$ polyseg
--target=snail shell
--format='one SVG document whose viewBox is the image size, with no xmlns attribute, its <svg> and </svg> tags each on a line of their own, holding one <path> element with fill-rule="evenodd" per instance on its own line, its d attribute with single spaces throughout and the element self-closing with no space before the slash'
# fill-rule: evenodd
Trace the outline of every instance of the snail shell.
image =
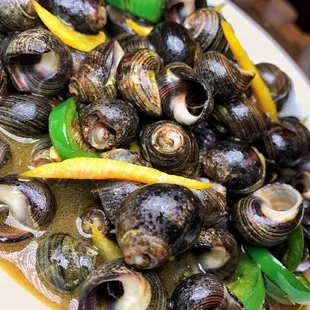
<svg viewBox="0 0 310 310">
<path fill-rule="evenodd" d="M 19 92 L 32 93 L 51 96 L 55 95 L 68 83 L 72 73 L 73 67 L 72 59 L 69 48 L 52 33 L 44 29 L 31 29 L 18 34 L 10 41 L 5 54 L 5 66 L 15 87 Z"/>
<path fill-rule="evenodd" d="M 9 145 L 6 141 L 1 138 L 0 139 L 0 170 L 2 169 L 7 162 L 11 160 L 12 156 L 11 150 Z"/>
<path fill-rule="evenodd" d="M 162 67 L 162 61 L 156 53 L 148 49 L 139 49 L 126 53 L 120 62 L 117 72 L 117 86 L 123 98 L 133 103 L 137 106 L 144 112 L 152 116 L 161 116 L 162 112 L 161 103 L 158 88 L 156 82 L 156 75 Z"/>
<path fill-rule="evenodd" d="M 72 95 L 74 95 L 80 102 L 92 102 L 100 99 L 109 98 L 116 98 L 117 94 L 116 81 L 116 71 L 119 63 L 124 54 L 124 53 L 117 41 L 110 41 L 109 43 L 100 45 L 89 53 L 87 55 L 85 59 L 82 63 L 77 73 L 72 77 L 69 89 Z"/>
<path fill-rule="evenodd" d="M 208 309 L 226 310 L 231 309 L 239 310 L 243 309 L 243 305 L 236 301 L 231 294 L 219 279 L 215 275 L 208 273 L 200 273 L 198 274 L 194 274 L 180 282 L 172 295 L 173 310 L 185 310 Z"/>
<path fill-rule="evenodd" d="M 192 252 L 195 256 L 204 272 L 210 272 L 216 275 L 220 279 L 222 280 L 229 277 L 233 274 L 237 267 L 239 254 L 238 249 L 238 245 L 233 235 L 229 231 L 221 229 L 215 228 L 210 228 L 210 229 L 202 231 L 198 240 L 192 248 Z"/>
<path fill-rule="evenodd" d="M 86 280 L 79 301 L 79 310 L 93 310 L 100 309 L 104 310 L 113 309 L 117 310 L 126 309 L 136 309 L 164 310 L 168 309 L 168 296 L 159 277 L 154 272 L 147 272 L 141 273 L 133 270 L 121 259 L 109 262 L 102 265 L 91 273 Z"/>
<path fill-rule="evenodd" d="M 8 83 L 7 79 L 7 75 L 4 69 L 4 67 L 1 59 L 0 62 L 0 96 L 1 96 L 6 93 L 7 87 L 7 83 Z M 0 57 L 1 55 L 1 49 L 0 51 Z"/>
<path fill-rule="evenodd" d="M 56 211 L 56 203 L 55 198 L 49 187 L 43 182 L 36 180 L 25 181 L 19 180 L 15 174 L 0 178 L 0 198 L 1 204 L 5 206 L 9 213 L 17 223 L 11 223 L 14 225 L 10 225 L 2 217 L 3 216 L 7 217 L 8 216 L 7 212 L 1 216 L 0 234 L 0 242 L 16 242 L 32 236 L 30 231 L 39 230 L 46 227 L 54 218 Z M 18 224 L 23 225 L 22 229 Z"/>
<path fill-rule="evenodd" d="M 38 138 L 48 133 L 48 121 L 49 115 L 52 109 L 48 99 L 41 96 L 31 95 L 24 95 L 19 94 L 15 95 L 8 95 L 0 97 L 0 126 L 10 133 L 18 137 L 33 138 Z"/>
<path fill-rule="evenodd" d="M 141 187 L 130 194 L 123 203 L 118 213 L 115 226 L 118 243 L 122 250 L 125 260 L 128 264 L 140 269 L 151 269 L 161 265 L 167 261 L 170 256 L 177 255 L 185 251 L 192 246 L 199 236 L 203 225 L 203 210 L 200 202 L 197 196 L 188 189 L 182 186 L 167 184 L 153 184 Z"/>
<path fill-rule="evenodd" d="M 202 78 L 189 66 L 183 63 L 176 62 L 168 65 L 159 72 L 156 77 L 164 116 L 175 120 L 184 125 L 191 125 L 208 117 L 213 112 L 214 103 L 212 93 Z"/>
<path fill-rule="evenodd" d="M 233 137 L 239 140 L 248 142 L 252 142 L 257 139 L 261 136 L 268 130 L 270 121 L 266 114 L 262 112 L 259 108 L 243 98 L 239 97 L 232 101 L 227 102 L 223 103 L 217 103 L 214 108 L 210 121 L 218 130 L 227 134 L 228 133 Z"/>
<path fill-rule="evenodd" d="M 181 25 L 177 23 L 171 22 L 163 22 L 155 27 L 149 35 L 148 38 L 150 44 L 152 48 L 163 60 L 166 65 L 175 62 L 182 62 L 192 66 L 197 59 L 201 56 L 201 49 L 196 43 L 190 36 L 186 29 Z"/>
<path fill-rule="evenodd" d="M 295 175 L 292 181 L 292 184 L 296 190 L 297 189 L 302 195 L 304 200 L 306 200 L 310 202 L 310 172 L 303 171 L 305 172 L 300 172 Z"/>
<path fill-rule="evenodd" d="M 255 245 L 266 247 L 273 246 L 283 243 L 287 238 L 301 222 L 303 214 L 302 195 L 290 185 L 277 183 L 274 183 L 263 187 L 247 197 L 240 200 L 235 207 L 233 214 L 233 221 L 236 228 L 242 237 L 247 241 Z"/>
<path fill-rule="evenodd" d="M 196 63 L 194 68 L 199 75 L 204 78 L 207 84 L 213 86 L 214 90 L 214 94 L 215 98 L 222 99 L 226 99 L 235 98 L 241 95 L 247 89 L 254 78 L 255 74 L 249 71 L 244 70 L 236 66 L 223 55 L 216 51 L 210 51 L 203 54 Z"/>
<path fill-rule="evenodd" d="M 107 16 L 105 8 L 102 1 L 98 0 L 84 1 L 86 0 L 41 0 L 40 3 L 44 7 L 49 11 L 63 20 L 67 24 L 72 25 L 75 30 L 79 32 L 91 34 L 97 34 L 105 25 L 107 21 Z"/>
<path fill-rule="evenodd" d="M 256 66 L 269 90 L 274 101 L 277 107 L 277 111 L 281 111 L 284 105 L 288 99 L 292 90 L 292 84 L 291 80 L 287 74 L 282 71 L 276 66 L 272 64 L 268 63 L 260 63 L 256 65 Z"/>
<path fill-rule="evenodd" d="M 165 6 L 165 20 L 174 22 L 181 23 L 190 15 L 196 10 L 207 6 L 207 4 L 206 0 L 167 0 Z"/>
<path fill-rule="evenodd" d="M 224 142 L 213 149 L 207 150 L 203 158 L 203 169 L 207 177 L 216 182 L 224 185 L 229 190 L 241 193 L 248 193 L 253 191 L 263 185 L 266 173 L 266 167 L 264 157 L 254 147 L 250 147 L 234 142 Z"/>
<path fill-rule="evenodd" d="M 126 35 L 121 37 L 117 39 L 124 52 L 126 53 L 139 49 L 145 49 L 150 48 L 150 45 L 147 39 L 147 37 L 134 34 L 132 35 Z"/>
<path fill-rule="evenodd" d="M 52 147 L 52 143 L 49 137 L 44 137 L 38 141 L 33 148 L 31 152 L 31 160 L 34 167 L 36 167 L 53 162 L 53 161 L 50 156 L 50 148 Z"/>
<path fill-rule="evenodd" d="M 95 267 L 97 256 L 97 252 L 86 244 L 78 240 L 67 234 L 57 233 L 46 237 L 42 240 L 39 243 L 36 254 L 36 269 L 38 274 L 44 281 L 48 285 L 60 293 L 66 293 L 74 291 L 86 278 Z"/>
<path fill-rule="evenodd" d="M 225 52 L 228 47 L 228 43 L 224 34 L 221 24 L 221 20 L 222 18 L 220 14 L 214 10 L 210 8 L 203 8 L 196 11 L 188 17 L 186 19 L 183 24 L 186 29 L 188 29 L 189 33 L 193 36 L 194 40 L 199 44 L 203 52 L 212 51 Z"/>
<path fill-rule="evenodd" d="M 37 21 L 37 14 L 34 8 L 31 0 L 18 0 L 14 1 L 8 0 L 1 0 L 0 7 L 0 32 L 4 33 L 8 33 L 18 31 L 22 31 L 33 28 Z"/>
<path fill-rule="evenodd" d="M 139 117 L 134 107 L 130 103 L 115 99 L 102 99 L 94 102 L 85 108 L 81 117 L 81 126 L 84 137 L 90 144 L 90 145 L 99 150 L 109 150 L 115 147 L 126 144 L 133 140 L 138 133 L 139 125 Z"/>
<path fill-rule="evenodd" d="M 145 127 L 140 138 L 141 148 L 141 154 L 147 161 L 151 163 L 153 167 L 165 172 L 185 176 L 190 176 L 194 175 L 197 169 L 199 162 L 198 146 L 194 136 L 185 129 L 175 122 L 171 121 L 160 121 Z"/>
</svg>

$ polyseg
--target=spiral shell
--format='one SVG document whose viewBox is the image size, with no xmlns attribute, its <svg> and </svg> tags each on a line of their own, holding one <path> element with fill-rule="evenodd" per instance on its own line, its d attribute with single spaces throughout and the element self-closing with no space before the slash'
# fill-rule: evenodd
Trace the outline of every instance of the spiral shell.
<svg viewBox="0 0 310 310">
<path fill-rule="evenodd" d="M 162 112 L 161 103 L 158 88 L 156 82 L 156 75 L 162 67 L 162 62 L 159 56 L 154 52 L 148 49 L 139 49 L 126 53 L 120 62 L 117 72 L 117 86 L 123 98 L 133 103 L 137 106 L 144 112 L 152 116 L 161 116 Z"/>
<path fill-rule="evenodd" d="M 41 96 L 31 95 L 20 95 L 7 95 L 0 98 L 0 126 L 10 133 L 19 137 L 32 138 L 40 138 L 48 132 L 48 119 L 52 108 L 49 104 L 49 100 Z"/>
<path fill-rule="evenodd" d="M 0 62 L 0 96 L 1 96 L 6 93 L 7 87 L 7 83 L 8 83 L 7 79 L 7 75 L 4 69 L 4 67 L 1 59 Z M 1 47 L 0 49 L 0 58 L 1 56 Z"/>
<path fill-rule="evenodd" d="M 150 47 L 150 45 L 147 39 L 147 37 L 134 34 L 135 35 L 126 35 L 119 38 L 117 40 L 124 51 L 126 53 L 137 50 L 138 49 L 149 49 Z"/>
<path fill-rule="evenodd" d="M 210 122 L 220 131 L 224 133 L 229 134 L 233 137 L 239 140 L 251 143 L 266 133 L 269 127 L 270 120 L 259 108 L 243 98 L 239 97 L 232 101 L 221 103 L 216 104 L 213 112 L 210 118 Z"/>
<path fill-rule="evenodd" d="M 281 111 L 284 105 L 288 99 L 292 90 L 292 84 L 291 80 L 287 74 L 282 71 L 276 66 L 274 64 L 266 63 L 260 63 L 256 65 L 256 66 L 269 90 L 274 101 L 277 107 L 277 111 Z"/>
<path fill-rule="evenodd" d="M 219 310 L 234 309 L 239 310 L 244 309 L 242 305 L 233 299 L 227 289 L 217 277 L 212 274 L 206 273 L 200 273 L 191 276 L 181 281 L 175 290 L 172 295 L 173 310 L 185 310 L 208 309 L 215 309 Z"/>
<path fill-rule="evenodd" d="M 274 183 L 263 187 L 249 196 L 240 200 L 235 207 L 233 214 L 233 221 L 236 228 L 242 237 L 247 241 L 255 245 L 267 247 L 277 245 L 283 243 L 287 238 L 301 222 L 303 214 L 302 196 L 294 188 L 286 184 Z"/>
<path fill-rule="evenodd" d="M 68 83 L 72 73 L 73 67 L 72 59 L 69 48 L 53 34 L 49 31 L 44 29 L 31 29 L 18 34 L 11 40 L 4 56 L 5 60 L 5 66 L 15 87 L 19 92 L 32 93 L 51 96 L 55 95 Z"/>
<path fill-rule="evenodd" d="M 36 254 L 36 269 L 38 274 L 44 281 L 48 285 L 60 293 L 66 293 L 71 292 L 81 285 L 81 284 L 95 267 L 97 256 L 97 252 L 86 244 L 78 240 L 67 234 L 58 233 L 46 237 L 42 240 L 39 243 Z"/>
<path fill-rule="evenodd" d="M 52 147 L 52 143 L 49 137 L 44 137 L 38 141 L 33 148 L 31 152 L 31 160 L 34 167 L 37 167 L 41 165 L 46 164 L 53 162 L 53 161 L 50 156 L 50 148 Z"/>
<path fill-rule="evenodd" d="M 203 52 L 212 51 L 225 52 L 228 47 L 228 43 L 224 34 L 221 24 L 221 20 L 222 18 L 220 14 L 214 10 L 210 8 L 203 8 L 196 11 L 191 15 L 187 17 L 183 24 L 186 29 L 188 29 L 189 33 L 193 36 L 194 40 L 199 44 Z"/>
<path fill-rule="evenodd" d="M 185 129 L 175 122 L 171 121 L 160 121 L 145 127 L 140 138 L 141 148 L 141 154 L 147 161 L 151 163 L 153 167 L 165 172 L 185 176 L 190 176 L 194 175 L 198 167 L 199 161 L 198 146 L 194 136 Z"/>
<path fill-rule="evenodd" d="M 0 32 L 5 33 L 9 33 L 13 32 L 18 31 L 18 32 L 33 28 L 37 21 L 37 17 L 38 17 L 31 0 L 18 0 L 14 1 L 8 0 L 1 0 L 0 7 Z"/>
<path fill-rule="evenodd" d="M 110 41 L 109 43 L 100 45 L 89 53 L 87 55 L 85 59 L 82 63 L 77 73 L 73 76 L 69 87 L 70 93 L 76 97 L 80 102 L 92 102 L 100 99 L 109 98 L 116 98 L 117 94 L 116 81 L 116 71 L 120 61 L 124 54 L 124 53 L 117 41 Z"/>
<path fill-rule="evenodd" d="M 216 51 L 209 51 L 201 56 L 197 62 L 194 68 L 199 75 L 204 78 L 207 84 L 213 85 L 214 89 L 214 96 L 219 99 L 226 99 L 235 98 L 242 94 L 247 89 L 254 78 L 255 74 L 249 71 L 244 70 L 236 66 L 223 55 Z"/>
<path fill-rule="evenodd" d="M 90 145 L 99 150 L 109 150 L 115 147 L 126 144 L 133 140 L 138 133 L 139 125 L 139 117 L 134 107 L 130 103 L 115 99 L 102 99 L 94 102 L 85 108 L 81 117 L 81 126 L 84 137 L 90 144 Z"/>
<path fill-rule="evenodd" d="M 164 310 L 168 309 L 168 297 L 164 287 L 156 273 L 150 272 L 139 273 L 131 268 L 122 260 L 115 260 L 104 264 L 90 274 L 86 280 L 79 301 L 79 310 L 95 310 L 99 308 L 103 310 L 114 309 L 141 309 Z M 97 293 L 100 287 L 100 295 Z"/>
<path fill-rule="evenodd" d="M 156 75 L 157 82 L 164 116 L 175 120 L 184 125 L 191 125 L 208 117 L 213 112 L 214 103 L 211 89 L 208 88 L 204 81 L 192 68 L 185 64 L 176 62 L 166 66 Z"/>
<path fill-rule="evenodd" d="M 167 184 L 154 184 L 144 186 L 131 193 L 124 201 L 118 213 L 115 226 L 117 239 L 124 255 L 125 260 L 128 264 L 140 269 L 152 269 L 165 263 L 170 256 L 177 255 L 187 250 L 198 238 L 203 225 L 203 213 L 201 204 L 197 196 L 188 189 L 182 186 Z"/>
<path fill-rule="evenodd" d="M 12 156 L 11 150 L 9 145 L 6 141 L 1 138 L 0 139 L 0 169 L 2 169 L 7 162 L 11 160 Z"/>
</svg>

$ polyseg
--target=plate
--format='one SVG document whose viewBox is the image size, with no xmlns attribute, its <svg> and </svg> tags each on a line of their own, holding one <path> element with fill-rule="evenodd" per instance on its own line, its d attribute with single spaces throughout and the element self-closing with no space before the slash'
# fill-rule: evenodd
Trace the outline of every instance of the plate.
<svg viewBox="0 0 310 310">
<path fill-rule="evenodd" d="M 307 123 L 308 128 L 310 129 L 310 84 L 308 78 L 291 58 L 271 36 L 235 5 L 229 1 L 209 0 L 207 3 L 217 5 L 223 2 L 227 3 L 222 12 L 225 17 L 232 25 L 239 39 L 247 52 L 255 62 L 269 62 L 278 66 L 289 75 L 293 82 L 294 86 L 294 90 L 286 106 L 280 115 L 285 116 L 292 115 L 301 118 L 309 116 Z M 22 309 L 45 310 L 48 308 L 16 283 L 6 274 L 4 270 L 0 270 L 0 309 L 18 310 Z M 310 306 L 306 308 L 310 309 Z"/>
</svg>

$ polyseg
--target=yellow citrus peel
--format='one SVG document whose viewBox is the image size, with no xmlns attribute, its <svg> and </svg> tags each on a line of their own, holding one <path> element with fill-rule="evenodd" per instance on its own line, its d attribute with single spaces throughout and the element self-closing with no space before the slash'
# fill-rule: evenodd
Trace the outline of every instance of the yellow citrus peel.
<svg viewBox="0 0 310 310">
<path fill-rule="evenodd" d="M 256 74 L 251 84 L 251 88 L 256 99 L 259 107 L 262 111 L 268 114 L 273 122 L 280 123 L 277 114 L 277 110 L 268 88 L 265 84 L 259 72 L 246 53 L 243 48 L 230 25 L 225 20 L 221 20 L 222 27 L 226 38 L 230 46 L 230 48 L 235 58 L 241 67 L 246 70 L 254 72 Z"/>
<path fill-rule="evenodd" d="M 101 31 L 98 35 L 87 35 L 76 31 L 65 24 L 56 16 L 52 14 L 43 7 L 37 2 L 33 1 L 34 7 L 38 15 L 47 28 L 61 40 L 66 44 L 71 47 L 83 52 L 88 52 L 92 50 L 99 45 L 106 41 L 106 37 L 105 33 Z"/>
</svg>

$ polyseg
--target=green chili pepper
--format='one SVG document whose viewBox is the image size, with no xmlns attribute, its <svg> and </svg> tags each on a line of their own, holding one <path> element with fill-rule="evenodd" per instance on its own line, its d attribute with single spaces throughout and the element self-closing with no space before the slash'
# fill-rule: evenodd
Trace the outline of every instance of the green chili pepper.
<svg viewBox="0 0 310 310">
<path fill-rule="evenodd" d="M 257 262 L 260 266 L 263 273 L 273 282 L 287 295 L 289 300 L 296 303 L 302 304 L 306 304 L 310 303 L 310 290 L 301 282 L 272 255 L 268 250 L 264 248 L 260 248 L 252 246 L 245 246 L 245 249 L 249 256 Z"/>
<path fill-rule="evenodd" d="M 163 14 L 164 4 L 165 0 L 107 0 L 107 3 L 118 8 L 122 10 L 130 13 L 134 15 L 145 19 L 154 23 L 156 23 L 160 21 Z"/>
<path fill-rule="evenodd" d="M 301 261 L 303 256 L 304 242 L 304 237 L 303 230 L 301 226 L 300 226 L 289 236 L 288 241 L 288 253 L 287 255 L 284 263 L 288 270 L 292 272 L 296 270 L 296 269 L 299 265 Z"/>
<path fill-rule="evenodd" d="M 239 263 L 231 282 L 230 281 L 227 285 L 233 292 L 243 303 L 247 310 L 259 310 L 261 309 L 265 299 L 265 293 L 264 284 L 260 268 L 258 264 L 245 254 L 241 254 L 239 258 Z"/>
<path fill-rule="evenodd" d="M 78 157 L 99 157 L 99 153 L 89 153 L 81 150 L 79 146 L 75 140 L 72 131 L 72 126 L 77 126 L 78 130 L 79 128 L 78 121 L 77 106 L 74 98 L 71 98 L 66 101 L 55 107 L 52 111 L 49 118 L 49 132 L 52 143 L 62 160 Z"/>
</svg>

